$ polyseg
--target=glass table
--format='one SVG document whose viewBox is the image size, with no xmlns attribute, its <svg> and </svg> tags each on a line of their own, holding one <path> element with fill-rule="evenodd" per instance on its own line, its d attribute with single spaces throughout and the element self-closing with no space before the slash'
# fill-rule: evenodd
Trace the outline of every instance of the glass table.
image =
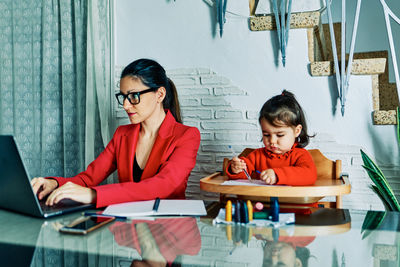
<svg viewBox="0 0 400 267">
<path fill-rule="evenodd" d="M 0 266 L 180 266 L 339 266 L 399 266 L 400 230 L 399 222 L 400 214 L 393 212 L 363 211 L 350 211 L 343 209 L 311 209 L 296 215 L 296 224 L 278 228 L 235 225 L 213 224 L 213 218 L 219 208 L 216 202 L 209 206 L 209 216 L 200 218 L 184 217 L 173 217 L 144 218 L 136 220 L 116 221 L 87 235 L 79 235 L 63 234 L 57 231 L 58 227 L 74 220 L 82 214 L 76 213 L 45 220 L 0 210 Z"/>
</svg>

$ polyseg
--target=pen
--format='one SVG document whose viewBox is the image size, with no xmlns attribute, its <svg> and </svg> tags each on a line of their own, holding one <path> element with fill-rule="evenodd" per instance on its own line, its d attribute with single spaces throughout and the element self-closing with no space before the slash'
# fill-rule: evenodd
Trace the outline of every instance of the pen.
<svg viewBox="0 0 400 267">
<path fill-rule="evenodd" d="M 155 200 L 153 207 L 153 211 L 156 212 L 158 211 L 158 208 L 160 203 L 160 199 L 158 196 Z"/>
<path fill-rule="evenodd" d="M 85 216 L 102 217 L 113 217 L 117 219 L 125 220 L 128 218 L 124 216 L 120 216 L 110 215 L 94 212 L 84 212 L 83 215 Z"/>
<path fill-rule="evenodd" d="M 244 170 L 243 170 L 248 180 L 251 181 L 252 180 L 249 174 L 245 168 Z"/>
<path fill-rule="evenodd" d="M 258 170 L 254 170 L 259 174 L 260 174 L 262 173 Z"/>
</svg>

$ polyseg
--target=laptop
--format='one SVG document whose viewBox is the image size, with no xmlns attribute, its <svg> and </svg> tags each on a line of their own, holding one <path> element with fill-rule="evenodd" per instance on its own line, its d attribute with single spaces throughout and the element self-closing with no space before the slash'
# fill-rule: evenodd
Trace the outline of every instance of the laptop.
<svg viewBox="0 0 400 267">
<path fill-rule="evenodd" d="M 45 205 L 45 199 L 40 201 L 34 193 L 30 183 L 30 178 L 24 164 L 16 143 L 14 137 L 10 135 L 0 135 L 0 208 L 22 213 L 37 217 L 46 218 L 85 209 L 94 208 L 94 204 L 85 204 L 74 201 L 70 199 L 64 199 L 54 206 L 49 206 Z"/>
</svg>

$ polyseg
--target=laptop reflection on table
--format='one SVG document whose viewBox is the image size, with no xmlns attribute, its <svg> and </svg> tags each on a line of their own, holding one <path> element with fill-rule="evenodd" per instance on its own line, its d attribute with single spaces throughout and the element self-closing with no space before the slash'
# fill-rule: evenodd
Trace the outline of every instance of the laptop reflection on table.
<svg viewBox="0 0 400 267">
<path fill-rule="evenodd" d="M 45 200 L 39 201 L 37 197 L 34 193 L 30 183 L 30 177 L 26 169 L 17 145 L 13 136 L 9 135 L 0 135 L 0 208 L 9 210 L 37 217 L 45 218 L 85 209 L 93 208 L 94 204 L 84 204 L 68 199 L 64 199 L 54 206 L 49 206 L 45 205 Z"/>
<path fill-rule="evenodd" d="M 90 233 L 90 239 L 86 236 L 61 234 L 58 230 L 61 225 L 66 225 L 76 219 L 76 214 L 72 214 L 64 216 L 51 218 L 46 220 L 0 209 L 0 266 L 24 267 L 29 266 L 91 266 L 99 260 L 104 261 L 104 266 L 111 266 L 108 262 L 112 262 L 113 252 L 106 249 L 109 240 L 113 240 L 107 228 L 103 231 L 93 232 Z"/>
<path fill-rule="evenodd" d="M 38 239 L 41 231 L 42 225 L 48 221 L 37 218 L 33 218 L 19 214 L 2 210 L 0 210 L 0 233 L 3 233 L 0 237 L 0 266 L 31 266 L 32 259 L 35 252 Z"/>
</svg>

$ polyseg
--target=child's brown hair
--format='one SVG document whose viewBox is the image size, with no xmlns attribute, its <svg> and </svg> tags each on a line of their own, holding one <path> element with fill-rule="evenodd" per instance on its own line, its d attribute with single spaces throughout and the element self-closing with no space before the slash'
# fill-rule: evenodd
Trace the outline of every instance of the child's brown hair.
<svg viewBox="0 0 400 267">
<path fill-rule="evenodd" d="M 264 104 L 260 112 L 259 117 L 259 123 L 263 119 L 267 120 L 271 125 L 278 127 L 282 126 L 282 124 L 295 127 L 300 124 L 302 125 L 302 129 L 297 141 L 299 147 L 303 147 L 307 146 L 309 142 L 309 138 L 314 136 L 309 136 L 307 132 L 307 125 L 304 113 L 300 105 L 296 99 L 293 93 L 283 89 L 282 93 L 271 98 Z"/>
</svg>

